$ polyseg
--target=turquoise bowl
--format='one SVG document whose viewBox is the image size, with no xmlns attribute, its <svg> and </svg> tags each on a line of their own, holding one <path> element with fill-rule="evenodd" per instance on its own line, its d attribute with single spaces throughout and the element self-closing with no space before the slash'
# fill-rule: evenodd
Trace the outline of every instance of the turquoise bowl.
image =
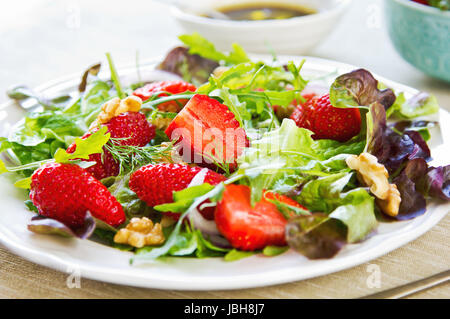
<svg viewBox="0 0 450 319">
<path fill-rule="evenodd" d="M 450 82 L 450 11 L 442 11 L 436 8 L 416 3 L 409 0 L 385 0 L 385 12 L 387 19 L 388 29 L 390 37 L 396 49 L 402 57 L 414 66 L 429 75 Z"/>
</svg>

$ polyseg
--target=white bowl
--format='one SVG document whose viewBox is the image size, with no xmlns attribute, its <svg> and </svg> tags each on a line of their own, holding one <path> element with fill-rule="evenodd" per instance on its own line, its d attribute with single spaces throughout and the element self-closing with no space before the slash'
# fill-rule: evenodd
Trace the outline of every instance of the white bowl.
<svg viewBox="0 0 450 319">
<path fill-rule="evenodd" d="M 335 27 L 351 0 L 278 0 L 277 3 L 286 3 L 302 5 L 317 10 L 315 14 L 281 20 L 243 21 L 222 20 L 203 17 L 198 14 L 207 12 L 208 8 L 218 8 L 235 4 L 252 3 L 260 4 L 265 3 L 274 3 L 274 0 L 198 0 L 189 2 L 196 4 L 180 8 L 172 5 L 171 12 L 187 34 L 197 32 L 215 44 L 218 50 L 230 50 L 232 43 L 238 43 L 243 46 L 246 51 L 258 53 L 268 53 L 273 50 L 278 54 L 305 54 L 320 43 Z"/>
</svg>

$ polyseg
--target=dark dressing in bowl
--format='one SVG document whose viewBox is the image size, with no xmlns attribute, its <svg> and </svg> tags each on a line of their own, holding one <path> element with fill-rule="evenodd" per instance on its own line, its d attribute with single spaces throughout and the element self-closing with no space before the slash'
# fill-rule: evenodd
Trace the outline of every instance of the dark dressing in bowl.
<svg viewBox="0 0 450 319">
<path fill-rule="evenodd" d="M 225 16 L 224 18 L 237 21 L 250 21 L 273 20 L 287 19 L 297 17 L 313 14 L 318 12 L 316 10 L 303 6 L 291 4 L 273 3 L 246 3 L 218 8 L 216 10 Z M 220 16 L 216 15 L 205 15 L 210 18 L 220 19 Z"/>
</svg>

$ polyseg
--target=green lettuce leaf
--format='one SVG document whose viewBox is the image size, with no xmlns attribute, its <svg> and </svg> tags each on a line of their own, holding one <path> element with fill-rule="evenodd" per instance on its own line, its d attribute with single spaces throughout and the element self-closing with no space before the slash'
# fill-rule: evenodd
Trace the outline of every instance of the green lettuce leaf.
<svg viewBox="0 0 450 319">
<path fill-rule="evenodd" d="M 435 113 L 439 111 L 439 106 L 437 100 L 435 96 L 424 92 L 420 92 L 415 95 L 406 101 L 406 99 L 403 92 L 400 92 L 397 97 L 394 104 L 386 111 L 386 117 L 388 118 L 392 116 L 398 118 L 411 119 L 416 117 L 430 115 Z"/>
<path fill-rule="evenodd" d="M 343 171 L 348 173 L 349 169 L 345 163 L 346 154 L 341 154 L 328 158 L 329 155 L 334 155 L 336 147 L 342 152 L 346 151 L 350 154 L 360 154 L 366 141 L 354 141 L 356 145 L 339 143 L 335 141 L 321 140 L 316 141 L 311 138 L 312 132 L 306 129 L 297 127 L 294 121 L 285 118 L 280 127 L 264 134 L 258 139 L 253 140 L 250 148 L 246 148 L 243 154 L 238 160 L 240 164 L 238 173 L 246 176 L 252 189 L 252 204 L 260 200 L 264 189 L 270 189 L 282 193 L 286 193 L 295 188 L 318 176 L 326 176 Z"/>
<path fill-rule="evenodd" d="M 320 177 L 305 184 L 300 194 L 295 199 L 311 211 L 323 212 L 329 215 L 329 217 L 339 220 L 347 227 L 347 242 L 352 243 L 357 242 L 362 240 L 376 228 L 377 224 L 374 208 L 374 198 L 363 188 L 354 188 L 345 192 L 346 187 L 350 186 L 351 180 L 353 173 L 340 173 L 325 177 Z"/>
<path fill-rule="evenodd" d="M 189 35 L 187 34 L 179 36 L 179 38 L 183 43 L 189 47 L 189 54 L 196 54 L 207 59 L 213 60 L 218 62 L 223 61 L 230 64 L 237 64 L 250 61 L 250 60 L 244 50 L 237 44 L 232 44 L 232 51 L 227 55 L 217 50 L 213 44 L 198 33 L 194 33 Z"/>
</svg>

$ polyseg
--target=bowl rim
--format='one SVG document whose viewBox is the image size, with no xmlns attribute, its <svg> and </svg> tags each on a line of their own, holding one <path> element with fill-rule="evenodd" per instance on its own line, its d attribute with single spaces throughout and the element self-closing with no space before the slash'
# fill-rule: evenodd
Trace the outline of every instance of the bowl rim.
<svg viewBox="0 0 450 319">
<path fill-rule="evenodd" d="M 324 11 L 304 16 L 290 18 L 288 19 L 277 20 L 245 21 L 227 20 L 215 19 L 201 16 L 182 11 L 177 5 L 170 5 L 171 12 L 174 17 L 180 20 L 192 22 L 198 24 L 207 25 L 211 26 L 212 25 L 222 27 L 236 27 L 240 28 L 245 27 L 251 28 L 266 27 L 289 26 L 328 18 L 334 15 L 340 14 L 343 10 L 349 6 L 352 0 L 338 0 L 339 2 L 335 5 Z"/>
<path fill-rule="evenodd" d="M 450 18 L 450 10 L 445 11 L 431 6 L 425 5 L 409 0 L 385 0 L 388 1 L 392 1 L 397 2 L 397 3 L 406 7 L 431 14 L 438 15 L 436 16 L 446 17 Z"/>
</svg>

